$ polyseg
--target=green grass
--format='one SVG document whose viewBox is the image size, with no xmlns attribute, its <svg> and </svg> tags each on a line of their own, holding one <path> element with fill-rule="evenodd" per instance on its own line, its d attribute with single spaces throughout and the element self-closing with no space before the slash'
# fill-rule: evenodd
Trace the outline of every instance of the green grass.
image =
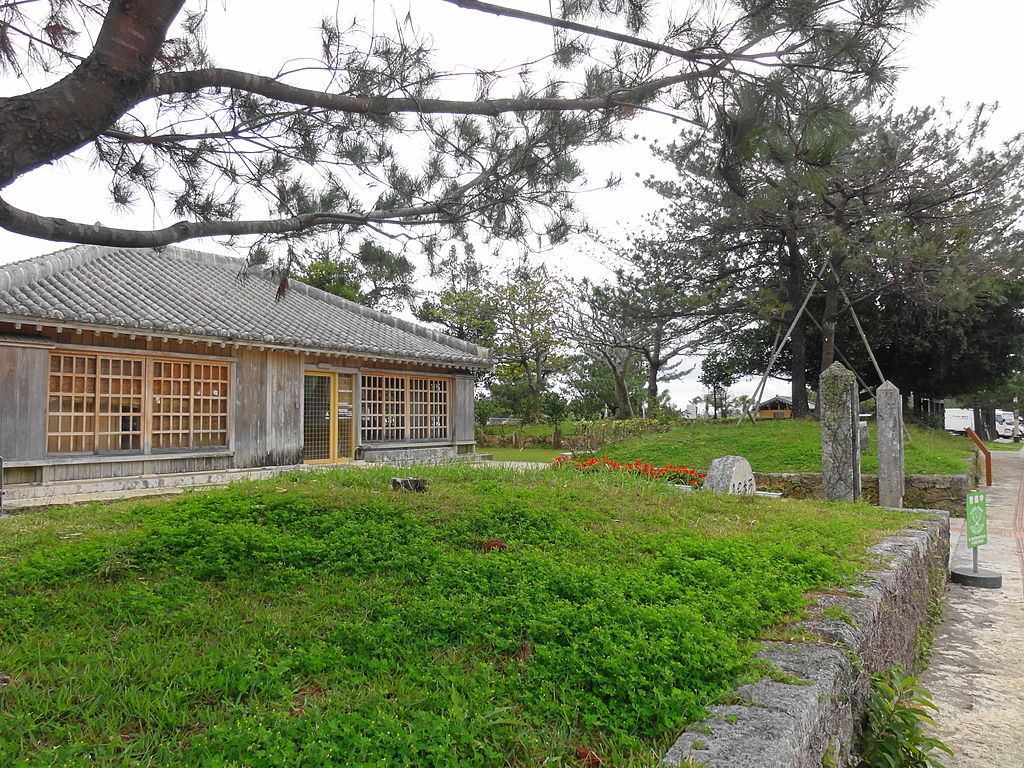
<svg viewBox="0 0 1024 768">
<path fill-rule="evenodd" d="M 991 451 L 1019 451 L 1022 447 L 1023 443 L 1001 442 L 988 442 L 984 444 Z"/>
<path fill-rule="evenodd" d="M 544 462 L 548 463 L 563 452 L 563 449 L 537 448 L 533 447 L 520 449 L 500 447 L 482 447 L 477 450 L 483 453 L 491 454 L 496 461 Z"/>
<path fill-rule="evenodd" d="M 523 472 L 460 466 L 417 469 L 431 484 L 425 495 L 390 491 L 391 468 L 293 474 L 175 498 L 56 509 L 0 520 L 0 670 L 12 680 L 0 692 L 0 766 L 128 766 L 572 766 L 579 745 L 618 767 L 650 765 L 682 728 L 725 692 L 757 674 L 752 642 L 802 612 L 806 592 L 848 583 L 870 543 L 905 524 L 904 515 L 871 507 L 686 493 L 636 477 L 541 470 Z"/>
<path fill-rule="evenodd" d="M 656 465 L 683 464 L 705 470 L 713 459 L 726 455 L 739 455 L 747 458 L 756 472 L 821 472 L 820 424 L 812 420 L 785 420 L 736 423 L 732 421 L 718 423 L 692 422 L 671 431 L 605 447 L 601 452 L 620 462 L 640 460 Z M 909 426 L 909 438 L 905 444 L 905 465 L 908 474 L 956 474 L 968 471 L 967 461 L 974 452 L 973 444 L 966 438 L 952 435 L 940 430 L 930 430 Z M 877 472 L 877 457 L 873 422 L 870 426 L 873 450 L 862 456 L 862 470 L 868 473 Z"/>
</svg>

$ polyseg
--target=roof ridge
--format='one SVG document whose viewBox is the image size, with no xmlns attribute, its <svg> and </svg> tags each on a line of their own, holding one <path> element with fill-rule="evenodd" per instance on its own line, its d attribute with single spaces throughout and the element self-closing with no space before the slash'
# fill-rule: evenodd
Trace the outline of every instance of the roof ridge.
<svg viewBox="0 0 1024 768">
<path fill-rule="evenodd" d="M 29 283 L 46 278 L 68 269 L 88 262 L 115 249 L 106 246 L 86 245 L 75 245 L 51 253 L 39 255 L 0 266 L 0 292 L 23 286 Z"/>
<path fill-rule="evenodd" d="M 308 296 L 334 305 L 358 315 L 380 322 L 441 344 L 449 346 L 478 357 L 489 357 L 489 349 L 471 342 L 459 339 L 411 321 L 391 315 L 325 291 L 303 282 L 297 278 L 289 278 L 289 289 L 296 290 L 290 283 L 295 282 L 298 288 Z"/>
</svg>

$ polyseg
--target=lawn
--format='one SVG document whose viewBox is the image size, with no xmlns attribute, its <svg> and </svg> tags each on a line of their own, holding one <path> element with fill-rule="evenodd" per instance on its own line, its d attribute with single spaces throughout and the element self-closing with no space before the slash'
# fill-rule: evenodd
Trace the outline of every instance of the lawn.
<svg viewBox="0 0 1024 768">
<path fill-rule="evenodd" d="M 705 470 L 713 459 L 726 455 L 739 455 L 747 458 L 756 472 L 821 472 L 820 424 L 812 420 L 771 420 L 752 424 L 748 421 L 738 424 L 734 421 L 716 423 L 694 422 L 670 431 L 604 447 L 601 452 L 620 462 L 639 460 L 657 465 L 683 464 Z M 968 462 L 975 448 L 968 439 L 941 431 L 908 426 L 909 437 L 905 443 L 905 465 L 907 474 L 959 474 L 969 470 Z M 877 472 L 877 455 L 873 422 L 869 427 L 871 434 L 871 451 L 862 455 L 862 470 L 867 473 Z"/>
<path fill-rule="evenodd" d="M 495 461 L 541 462 L 548 463 L 567 449 L 557 449 L 533 447 L 519 449 L 508 447 L 487 447 L 477 449 L 482 453 L 486 453 L 492 455 Z"/>
<path fill-rule="evenodd" d="M 1019 451 L 1022 447 L 1022 443 L 1004 442 L 993 441 L 985 443 L 986 447 L 991 451 Z"/>
<path fill-rule="evenodd" d="M 306 472 L 163 499 L 53 509 L 0 520 L 0 671 L 11 679 L 0 691 L 0 766 L 26 766 L 297 766 L 577 766 L 581 750 L 592 750 L 616 767 L 650 765 L 684 726 L 735 684 L 767 671 L 752 661 L 753 641 L 801 614 L 805 592 L 847 585 L 870 543 L 905 524 L 904 514 L 862 505 L 703 495 L 631 476 L 456 466 L 417 469 L 431 484 L 425 495 L 390 491 L 391 468 Z"/>
</svg>

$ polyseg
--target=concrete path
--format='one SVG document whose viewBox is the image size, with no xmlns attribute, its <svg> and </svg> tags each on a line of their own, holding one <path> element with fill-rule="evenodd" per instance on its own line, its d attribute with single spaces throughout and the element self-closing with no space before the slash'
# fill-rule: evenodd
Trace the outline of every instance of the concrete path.
<svg viewBox="0 0 1024 768">
<path fill-rule="evenodd" d="M 955 752 L 955 757 L 939 757 L 948 768 L 1024 768 L 1024 568 L 1024 452 L 993 452 L 993 485 L 988 491 L 989 544 L 979 549 L 980 566 L 1002 572 L 1004 586 L 999 590 L 976 589 L 950 584 L 947 591 L 948 602 L 942 623 L 937 627 L 931 665 L 921 677 L 922 686 L 931 692 L 939 709 L 937 734 Z M 951 533 L 951 565 L 971 564 L 971 551 L 967 548 L 963 520 L 953 518 Z"/>
</svg>

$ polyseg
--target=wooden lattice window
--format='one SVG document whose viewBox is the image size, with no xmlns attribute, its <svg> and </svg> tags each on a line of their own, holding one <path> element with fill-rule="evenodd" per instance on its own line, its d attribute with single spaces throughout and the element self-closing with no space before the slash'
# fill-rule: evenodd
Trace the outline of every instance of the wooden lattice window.
<svg viewBox="0 0 1024 768">
<path fill-rule="evenodd" d="M 228 365 L 171 360 L 155 360 L 153 364 L 152 389 L 152 442 L 154 450 L 223 446 L 227 444 L 228 398 Z"/>
<path fill-rule="evenodd" d="M 154 361 L 152 381 L 152 443 L 154 449 L 187 448 L 190 444 L 192 394 L 191 393 L 192 374 L 191 363 L 174 361 Z"/>
<path fill-rule="evenodd" d="M 381 375 L 363 375 L 362 380 L 362 441 L 367 442 L 376 442 L 400 440 L 405 439 L 406 427 L 406 378 L 401 376 Z"/>
<path fill-rule="evenodd" d="M 96 358 L 76 355 L 52 354 L 50 360 L 50 369 L 48 391 L 48 424 L 47 451 L 53 453 L 88 452 L 95 450 L 96 424 Z"/>
<path fill-rule="evenodd" d="M 140 359 L 123 359 L 99 357 L 97 361 L 98 369 L 98 386 L 96 450 L 102 452 L 132 450 L 141 450 L 143 441 L 142 412 L 145 377 L 144 372 L 144 361 Z"/>
<path fill-rule="evenodd" d="M 448 380 L 442 379 L 410 378 L 409 383 L 409 419 L 410 425 L 409 436 L 410 440 L 441 439 L 448 437 Z"/>
<path fill-rule="evenodd" d="M 225 364 L 102 355 L 53 353 L 50 360 L 47 450 L 51 453 L 122 452 L 143 452 L 149 446 L 157 450 L 226 446 L 228 433 L 228 388 L 230 367 Z"/>
<path fill-rule="evenodd" d="M 361 438 L 364 443 L 410 440 L 446 439 L 448 435 L 448 380 L 376 374 L 363 376 L 361 404 L 362 420 Z"/>
<path fill-rule="evenodd" d="M 227 365 L 200 363 L 192 363 L 193 374 L 192 387 L 193 398 L 192 447 L 211 447 L 227 445 L 228 412 L 228 381 L 229 369 Z"/>
</svg>

